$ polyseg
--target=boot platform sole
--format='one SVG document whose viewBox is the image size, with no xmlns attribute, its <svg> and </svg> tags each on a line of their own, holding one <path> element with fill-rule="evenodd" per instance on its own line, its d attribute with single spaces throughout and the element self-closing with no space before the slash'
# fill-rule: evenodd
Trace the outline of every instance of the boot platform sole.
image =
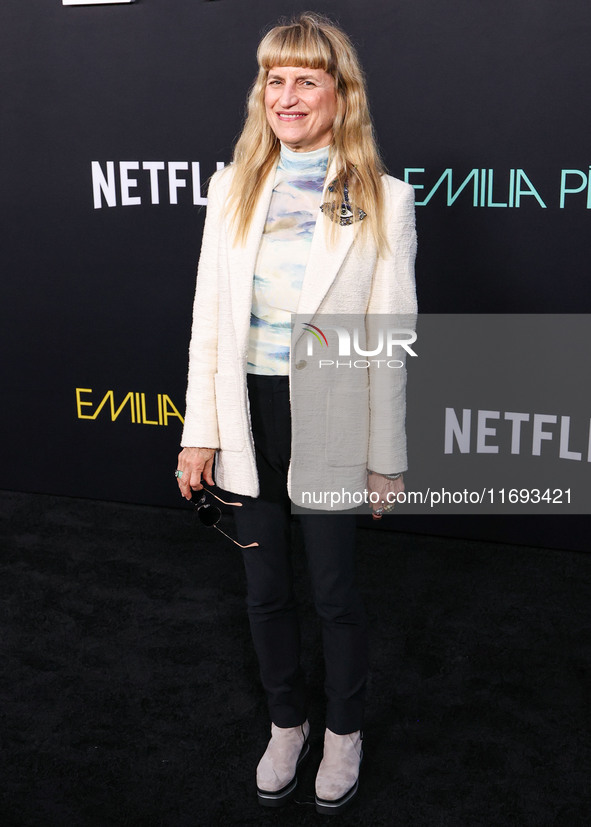
<svg viewBox="0 0 591 827">
<path fill-rule="evenodd" d="M 359 780 L 357 780 L 353 786 L 339 799 L 332 801 L 315 797 L 316 812 L 325 815 L 335 815 L 339 814 L 347 807 L 348 807 L 357 793 L 359 785 Z"/>
<path fill-rule="evenodd" d="M 339 814 L 350 805 L 358 791 L 359 783 L 359 777 L 354 784 L 343 796 L 335 800 L 330 800 L 319 798 L 316 794 L 315 798 L 316 812 L 325 815 L 335 815 Z M 360 767 L 363 759 L 363 752 L 361 752 L 360 759 Z"/>
<path fill-rule="evenodd" d="M 289 783 L 279 790 L 275 791 L 268 791 L 262 790 L 257 787 L 257 798 L 260 805 L 268 807 L 279 807 L 283 806 L 290 801 L 297 787 L 298 781 L 298 771 L 302 763 L 309 753 L 310 747 L 307 738 L 303 745 L 297 761 L 295 774 L 293 778 Z"/>
</svg>

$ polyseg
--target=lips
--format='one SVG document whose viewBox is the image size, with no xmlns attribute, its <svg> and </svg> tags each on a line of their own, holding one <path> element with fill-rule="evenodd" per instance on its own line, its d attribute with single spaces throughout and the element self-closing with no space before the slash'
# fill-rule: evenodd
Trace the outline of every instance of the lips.
<svg viewBox="0 0 591 827">
<path fill-rule="evenodd" d="M 277 117 L 281 120 L 285 122 L 293 122 L 302 119 L 306 117 L 306 113 L 299 113 L 301 112 L 293 113 L 289 113 L 277 112 Z"/>
</svg>

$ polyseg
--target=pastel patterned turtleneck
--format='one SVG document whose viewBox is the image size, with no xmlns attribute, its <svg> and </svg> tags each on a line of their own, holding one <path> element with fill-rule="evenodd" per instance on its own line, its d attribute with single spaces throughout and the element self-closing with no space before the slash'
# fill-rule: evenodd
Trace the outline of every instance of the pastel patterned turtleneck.
<svg viewBox="0 0 591 827">
<path fill-rule="evenodd" d="M 329 150 L 329 146 L 309 152 L 294 152 L 281 143 L 281 153 L 275 176 L 270 204 L 255 266 L 247 372 L 261 374 L 288 374 L 291 336 L 291 314 L 296 312 L 325 181 Z"/>
</svg>

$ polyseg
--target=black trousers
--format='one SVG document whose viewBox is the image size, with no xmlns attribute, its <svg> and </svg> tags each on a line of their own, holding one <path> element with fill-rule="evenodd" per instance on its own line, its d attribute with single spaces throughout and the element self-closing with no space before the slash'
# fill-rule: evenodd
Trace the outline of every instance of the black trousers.
<svg viewBox="0 0 591 827">
<path fill-rule="evenodd" d="M 259 498 L 242 497 L 243 506 L 234 509 L 238 538 L 241 543 L 258 542 L 260 546 L 243 551 L 247 583 L 247 606 L 251 631 L 272 721 L 279 727 L 299 726 L 307 717 L 306 687 L 300 663 L 300 632 L 293 586 L 291 558 L 291 511 L 286 486 L 291 444 L 291 427 L 288 377 L 248 374 L 248 387 L 257 466 L 261 489 Z M 368 669 L 366 616 L 355 580 L 355 515 L 323 515 L 312 512 L 300 516 L 315 606 L 321 621 L 325 664 L 325 690 L 327 698 L 326 726 L 338 735 L 361 730 Z"/>
</svg>

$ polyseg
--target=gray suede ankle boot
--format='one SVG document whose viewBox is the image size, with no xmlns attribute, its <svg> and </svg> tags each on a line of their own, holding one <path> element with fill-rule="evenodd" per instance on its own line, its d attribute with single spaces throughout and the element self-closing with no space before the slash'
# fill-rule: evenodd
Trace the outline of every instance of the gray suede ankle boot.
<svg viewBox="0 0 591 827">
<path fill-rule="evenodd" d="M 362 733 L 358 731 L 344 735 L 338 735 L 326 728 L 324 743 L 324 755 L 320 765 L 316 779 L 316 811 L 323 814 L 336 814 L 349 804 L 357 793 L 360 764 L 362 759 Z"/>
<path fill-rule="evenodd" d="M 256 776 L 258 801 L 262 806 L 278 807 L 290 800 L 297 786 L 297 770 L 309 751 L 308 737 L 310 729 L 308 721 L 298 727 L 282 728 L 271 724 L 271 737 L 266 750 L 258 765 Z"/>
</svg>

